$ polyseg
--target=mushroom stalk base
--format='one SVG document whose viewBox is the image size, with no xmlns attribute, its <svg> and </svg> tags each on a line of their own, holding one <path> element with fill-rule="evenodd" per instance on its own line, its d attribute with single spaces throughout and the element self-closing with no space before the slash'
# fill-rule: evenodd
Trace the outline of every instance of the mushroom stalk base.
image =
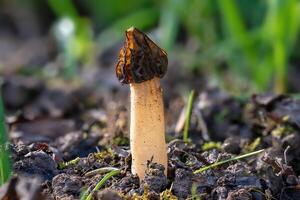
<svg viewBox="0 0 300 200">
<path fill-rule="evenodd" d="M 140 83 L 130 83 L 131 97 L 130 141 L 131 150 L 132 154 L 132 173 L 138 175 L 141 180 L 143 180 L 145 175 L 145 171 L 147 168 L 147 161 L 153 158 L 153 162 L 161 164 L 165 167 L 165 174 L 167 174 L 167 148 L 165 140 L 165 130 L 164 111 L 162 95 L 162 90 L 160 86 L 160 79 L 155 77 L 151 80 Z"/>
</svg>

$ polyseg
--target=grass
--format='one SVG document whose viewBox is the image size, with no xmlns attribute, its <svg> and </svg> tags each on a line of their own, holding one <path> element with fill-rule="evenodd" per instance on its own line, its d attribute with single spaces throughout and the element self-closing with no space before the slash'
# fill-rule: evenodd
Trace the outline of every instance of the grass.
<svg viewBox="0 0 300 200">
<path fill-rule="evenodd" d="M 195 94 L 194 90 L 192 90 L 189 95 L 187 107 L 185 119 L 185 123 L 183 135 L 183 140 L 184 142 L 188 142 L 188 131 L 189 133 L 190 120 L 193 106 L 194 98 L 194 92 Z"/>
<path fill-rule="evenodd" d="M 9 151 L 6 145 L 7 145 L 7 136 L 5 124 L 4 110 L 3 105 L 1 94 L 1 89 L 0 92 L 0 186 L 2 185 L 10 178 L 11 174 L 10 156 Z"/>
<path fill-rule="evenodd" d="M 271 85 L 276 93 L 282 93 L 286 91 L 286 87 L 287 73 L 289 65 L 288 60 L 294 52 L 292 50 L 295 46 L 299 33 L 300 1 L 296 0 L 288 0 L 284 1 L 278 0 L 271 0 L 265 1 L 262 5 L 264 8 L 263 15 L 260 21 L 255 23 L 250 27 L 246 21 L 254 21 L 250 18 L 246 19 L 242 10 L 246 10 L 243 3 L 233 0 L 224 1 L 219 0 L 218 5 L 221 16 L 223 16 L 222 25 L 225 36 L 224 40 L 230 40 L 233 48 L 228 48 L 228 52 L 227 62 L 231 71 L 248 78 L 256 87 L 260 92 L 269 89 Z M 253 1 L 258 9 L 261 2 Z M 252 12 L 253 17 L 256 12 Z"/>
<path fill-rule="evenodd" d="M 105 183 L 107 180 L 114 176 L 119 174 L 120 172 L 120 170 L 119 169 L 115 170 L 115 169 L 111 171 L 104 176 L 96 185 L 92 191 L 88 194 L 88 192 L 86 192 L 82 195 L 81 200 L 91 200 L 92 198 L 92 196 L 94 192 L 99 190 Z"/>
<path fill-rule="evenodd" d="M 263 152 L 265 150 L 263 149 L 261 150 L 260 150 L 249 153 L 237 156 L 232 158 L 217 162 L 207 166 L 205 166 L 195 171 L 194 170 L 194 174 L 200 173 L 210 169 L 229 162 L 234 161 L 245 158 L 255 155 L 256 155 Z"/>
</svg>

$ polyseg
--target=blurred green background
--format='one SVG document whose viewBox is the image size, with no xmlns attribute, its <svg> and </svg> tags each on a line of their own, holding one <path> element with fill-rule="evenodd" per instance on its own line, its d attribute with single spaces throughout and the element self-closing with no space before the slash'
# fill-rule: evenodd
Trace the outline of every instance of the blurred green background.
<svg viewBox="0 0 300 200">
<path fill-rule="evenodd" d="M 155 41 L 168 52 L 171 66 L 180 67 L 182 74 L 193 74 L 193 79 L 204 79 L 208 85 L 212 84 L 234 93 L 270 91 L 281 93 L 286 92 L 300 92 L 298 77 L 300 73 L 299 66 L 300 56 L 299 46 L 300 0 L 294 0 L 151 0 L 91 0 L 87 1 L 79 0 L 50 0 L 46 1 L 32 0 L 1 0 L 0 5 L 0 35 L 6 33 L 14 36 L 24 41 L 37 37 L 43 37 L 51 35 L 54 39 L 55 51 L 49 53 L 48 61 L 57 56 L 62 60 L 63 68 L 60 72 L 68 79 L 78 75 L 78 68 L 88 65 L 96 68 L 98 55 L 102 54 L 114 47 L 122 41 L 124 32 L 127 28 L 134 26 L 150 34 Z M 8 56 L 3 56 L 4 49 L 0 53 L 0 69 L 3 74 L 9 68 L 13 68 L 5 60 Z M 46 61 L 33 63 L 20 61 L 13 65 L 20 70 L 16 65 L 45 65 Z M 117 54 L 107 55 L 116 61 Z M 26 73 L 36 73 L 26 68 Z"/>
</svg>

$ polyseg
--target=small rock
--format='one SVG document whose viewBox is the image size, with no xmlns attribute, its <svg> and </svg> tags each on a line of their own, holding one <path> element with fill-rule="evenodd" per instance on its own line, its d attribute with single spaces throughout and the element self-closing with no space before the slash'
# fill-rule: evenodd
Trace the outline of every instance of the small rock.
<svg viewBox="0 0 300 200">
<path fill-rule="evenodd" d="M 241 143 L 240 138 L 234 137 L 229 137 L 231 138 L 227 138 L 224 142 L 222 146 L 223 150 L 228 153 L 235 154 L 239 154 L 241 152 L 240 141 Z"/>
</svg>

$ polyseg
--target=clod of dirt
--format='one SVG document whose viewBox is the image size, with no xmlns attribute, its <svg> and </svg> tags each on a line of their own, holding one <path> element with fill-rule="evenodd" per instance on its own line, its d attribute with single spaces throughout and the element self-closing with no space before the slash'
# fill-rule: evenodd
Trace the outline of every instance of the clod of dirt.
<svg viewBox="0 0 300 200">
<path fill-rule="evenodd" d="M 222 147 L 225 152 L 235 154 L 239 154 L 241 152 L 241 148 L 240 143 L 241 143 L 240 138 L 236 137 L 230 137 L 228 138 L 223 142 Z"/>
<path fill-rule="evenodd" d="M 244 189 L 240 189 L 238 190 L 234 190 L 236 191 L 229 192 L 227 197 L 226 200 L 251 200 L 253 199 L 251 194 L 248 190 Z"/>
<path fill-rule="evenodd" d="M 178 168 L 175 172 L 175 180 L 174 180 L 172 189 L 174 194 L 179 198 L 184 198 L 184 199 L 189 196 L 191 192 L 192 180 L 191 180 L 193 175 L 192 174 L 190 171 L 184 169 Z"/>
<path fill-rule="evenodd" d="M 21 143 L 22 144 L 12 145 L 10 146 L 10 150 L 12 158 L 15 162 L 20 160 L 23 159 L 24 156 L 30 152 L 34 151 L 38 151 L 40 150 L 48 154 L 52 155 L 52 156 L 56 162 L 62 162 L 61 156 L 59 151 L 55 148 L 46 143 L 42 142 L 35 142 L 37 143 L 33 143 L 28 146 Z"/>
<path fill-rule="evenodd" d="M 136 192 L 136 191 L 139 187 L 140 186 L 139 179 L 136 175 L 132 175 L 131 173 L 129 174 L 128 174 L 120 180 L 112 185 L 111 188 L 112 189 L 122 193 L 125 194 L 131 195 Z"/>
<path fill-rule="evenodd" d="M 282 177 L 280 176 L 276 176 L 271 167 L 269 167 L 266 172 L 267 179 L 269 180 L 268 182 L 268 186 L 272 192 L 274 196 L 278 196 L 281 190 L 284 186 L 284 185 L 282 181 Z"/>
<path fill-rule="evenodd" d="M 168 174 L 169 178 L 174 178 L 174 172 L 175 168 L 180 168 L 196 170 L 205 165 L 209 164 L 206 160 L 206 158 L 194 152 L 195 146 L 196 145 L 191 144 L 187 144 L 185 143 L 181 140 L 172 140 L 168 145 L 168 150 L 169 164 L 170 168 L 168 169 L 171 173 Z"/>
<path fill-rule="evenodd" d="M 15 173 L 27 176 L 37 176 L 41 178 L 43 180 L 50 180 L 58 173 L 57 168 L 57 166 L 54 160 L 48 154 L 43 151 L 39 150 L 40 151 L 34 151 L 27 154 L 21 159 L 13 164 L 13 168 Z"/>
<path fill-rule="evenodd" d="M 122 199 L 118 193 L 114 191 L 106 189 L 105 190 L 99 191 L 98 192 L 94 194 L 94 198 L 98 200 L 122 200 Z"/>
<path fill-rule="evenodd" d="M 299 189 L 295 189 L 298 187 L 299 183 L 299 179 L 296 177 L 292 167 L 283 162 L 282 159 L 272 157 L 268 154 L 265 154 L 262 160 L 268 164 L 269 166 L 266 171 L 267 179 L 269 180 L 268 182 L 268 186 L 271 190 L 274 196 L 281 199 L 298 199 L 300 195 Z"/>
<path fill-rule="evenodd" d="M 164 166 L 160 164 L 150 162 L 148 165 L 147 169 L 145 173 L 145 178 L 142 182 L 141 186 L 144 187 L 144 185 L 146 185 L 148 186 L 150 191 L 155 191 L 153 192 L 159 193 L 166 189 L 167 185 L 167 178 L 164 174 L 164 170 L 165 170 Z"/>
<path fill-rule="evenodd" d="M 44 199 L 42 194 L 41 193 L 41 182 L 39 178 L 33 178 L 29 179 L 26 177 L 18 176 L 20 177 L 13 177 L 4 185 L 0 188 L 0 199 L 3 200 L 11 200 L 9 199 L 16 200 L 42 200 Z"/>
<path fill-rule="evenodd" d="M 53 195 L 55 199 L 78 199 L 80 195 L 81 191 L 81 189 L 83 186 L 82 178 L 78 176 L 74 175 L 71 175 L 63 173 L 54 177 L 52 181 Z"/>
</svg>

